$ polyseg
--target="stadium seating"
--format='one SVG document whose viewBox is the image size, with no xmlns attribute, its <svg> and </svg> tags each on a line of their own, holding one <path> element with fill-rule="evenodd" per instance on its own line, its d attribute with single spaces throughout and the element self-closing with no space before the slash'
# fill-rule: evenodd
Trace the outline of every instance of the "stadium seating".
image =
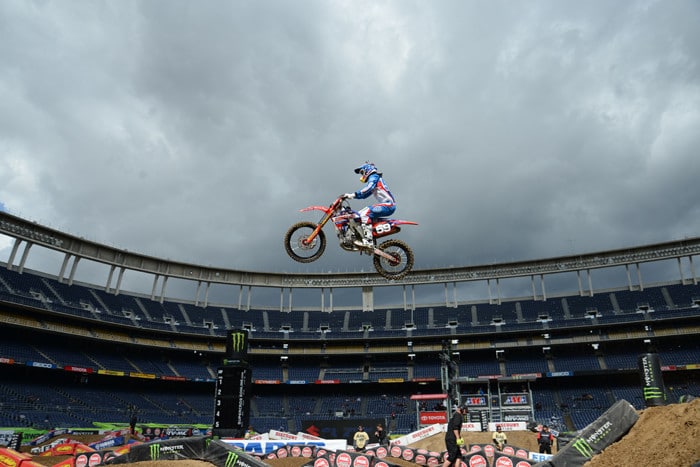
<svg viewBox="0 0 700 467">
<path fill-rule="evenodd" d="M 489 349 L 459 352 L 459 375 L 466 377 L 529 374 L 542 375 L 532 385 L 536 403 L 535 418 L 575 429 L 583 427 L 615 401 L 624 398 L 640 409 L 643 405 L 636 373 L 638 355 L 652 348 L 659 352 L 662 364 L 675 367 L 667 373 L 670 398 L 700 391 L 699 384 L 683 366 L 700 364 L 700 345 L 688 336 L 653 334 L 657 322 L 683 323 L 684 318 L 698 316 L 700 288 L 692 284 L 667 284 L 642 290 L 614 290 L 583 296 L 577 294 L 538 300 L 522 298 L 497 304 L 482 302 L 453 306 L 431 305 L 414 309 L 380 308 L 373 311 L 349 310 L 320 311 L 242 310 L 231 307 L 211 307 L 172 301 L 157 302 L 144 295 L 120 293 L 78 284 L 69 285 L 49 276 L 0 267 L 0 300 L 9 305 L 38 308 L 59 316 L 70 316 L 85 321 L 87 330 L 104 323 L 113 323 L 123 328 L 222 338 L 227 328 L 251 328 L 252 346 L 258 341 L 331 340 L 359 341 L 367 336 L 376 339 L 459 335 L 464 342 L 472 335 L 491 342 Z M 160 423 L 211 423 L 213 383 L 218 357 L 190 351 L 136 347 L 120 342 L 86 344 L 43 332 L 40 326 L 28 337 L 19 335 L 10 326 L 0 326 L 0 358 L 13 361 L 13 365 L 0 365 L 0 426 L 44 426 L 86 425 L 94 421 L 127 421 L 131 411 L 137 407 L 140 419 Z M 404 433 L 416 427 L 416 410 L 409 401 L 411 379 L 440 382 L 440 362 L 434 353 L 409 358 L 404 354 L 378 358 L 369 352 L 349 358 L 308 358 L 304 355 L 290 355 L 287 362 L 263 355 L 255 359 L 252 370 L 255 386 L 251 422 L 257 430 L 299 427 L 309 419 L 376 416 L 386 418 L 394 433 Z M 556 331 L 564 342 L 566 330 L 593 327 L 602 346 L 597 352 L 590 344 L 555 344 L 546 355 L 540 345 L 525 346 L 511 345 L 497 359 L 494 342 L 518 343 L 517 336 L 506 339 L 504 333 L 528 332 L 531 339 Z M 565 384 L 560 374 L 602 374 L 603 385 L 587 385 L 580 379 Z M 608 339 L 609 327 L 615 325 L 628 329 L 629 340 L 618 344 Z M 388 394 L 378 394 L 388 381 L 406 381 Z M 318 379 L 331 380 L 340 384 L 307 386 Z M 288 391 L 291 382 L 303 382 L 301 390 Z M 285 391 L 274 391 L 274 381 L 285 385 Z M 99 371 L 126 376 L 97 375 Z M 49 368 L 31 368 L 32 362 Z M 304 394 L 311 386 L 316 395 Z M 137 377 L 151 375 L 155 381 Z M 650 344 L 642 341 L 651 335 Z M 75 371 L 60 369 L 75 366 Z"/>
</svg>

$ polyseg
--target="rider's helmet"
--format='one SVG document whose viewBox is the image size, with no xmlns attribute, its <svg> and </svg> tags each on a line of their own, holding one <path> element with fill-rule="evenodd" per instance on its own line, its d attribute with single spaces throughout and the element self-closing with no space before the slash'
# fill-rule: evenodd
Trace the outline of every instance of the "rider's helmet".
<svg viewBox="0 0 700 467">
<path fill-rule="evenodd" d="M 360 179 L 362 183 L 366 182 L 370 175 L 377 172 L 377 168 L 374 164 L 369 162 L 365 162 L 364 164 L 354 170 L 356 174 L 360 174 Z"/>
</svg>

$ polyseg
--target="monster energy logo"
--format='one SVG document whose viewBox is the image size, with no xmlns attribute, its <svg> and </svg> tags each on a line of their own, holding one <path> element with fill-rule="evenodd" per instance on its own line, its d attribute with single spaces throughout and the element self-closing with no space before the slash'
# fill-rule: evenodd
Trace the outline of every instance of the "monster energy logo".
<svg viewBox="0 0 700 467">
<path fill-rule="evenodd" d="M 246 332 L 236 332 L 231 334 L 231 344 L 233 352 L 242 352 L 244 349 L 246 341 Z"/>
<path fill-rule="evenodd" d="M 158 460 L 160 456 L 160 444 L 153 444 L 151 445 L 150 446 L 150 456 L 151 460 Z"/>
<path fill-rule="evenodd" d="M 228 451 L 227 457 L 224 464 L 225 467 L 233 467 L 236 463 L 239 457 L 235 452 Z"/>
<path fill-rule="evenodd" d="M 665 395 L 661 388 L 652 386 L 651 387 L 647 387 L 643 388 L 643 395 L 645 400 L 659 398 L 665 398 Z"/>
<path fill-rule="evenodd" d="M 590 458 L 592 457 L 594 452 L 593 449 L 587 441 L 582 438 L 578 438 L 573 444 L 573 448 L 577 450 L 583 457 Z"/>
</svg>

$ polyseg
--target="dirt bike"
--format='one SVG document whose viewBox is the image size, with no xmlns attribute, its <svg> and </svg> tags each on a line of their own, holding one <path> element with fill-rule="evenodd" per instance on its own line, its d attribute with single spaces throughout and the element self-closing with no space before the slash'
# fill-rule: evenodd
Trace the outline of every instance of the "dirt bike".
<svg viewBox="0 0 700 467">
<path fill-rule="evenodd" d="M 302 263 L 310 263 L 320 258 L 326 248 L 326 238 L 322 229 L 329 221 L 333 222 L 340 246 L 343 250 L 373 255 L 374 268 L 386 279 L 395 280 L 403 278 L 413 267 L 414 257 L 412 250 L 405 242 L 397 239 L 391 239 L 377 245 L 377 239 L 398 233 L 401 229 L 400 225 L 417 225 L 417 222 L 385 218 L 374 219 L 372 225 L 372 245 L 366 246 L 362 244 L 363 235 L 359 213 L 352 209 L 342 194 L 329 206 L 311 206 L 301 209 L 300 213 L 317 210 L 325 213 L 318 223 L 308 222 L 300 222 L 291 226 L 286 233 L 284 240 L 286 251 L 291 258 Z"/>
</svg>

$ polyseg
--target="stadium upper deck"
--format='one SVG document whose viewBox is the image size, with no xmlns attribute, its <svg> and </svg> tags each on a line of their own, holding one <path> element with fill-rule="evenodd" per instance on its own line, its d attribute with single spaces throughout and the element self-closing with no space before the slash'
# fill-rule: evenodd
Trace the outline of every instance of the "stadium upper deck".
<svg viewBox="0 0 700 467">
<path fill-rule="evenodd" d="M 100 265 L 108 269 L 105 284 L 94 284 L 115 295 L 121 294 L 124 276 L 136 272 L 149 278 L 151 284 L 150 299 L 163 303 L 170 298 L 167 290 L 170 284 L 182 281 L 195 285 L 193 295 L 184 299 L 196 306 L 206 307 L 214 304 L 210 299 L 210 289 L 219 285 L 234 289 L 224 295 L 238 298 L 238 303 L 226 304 L 241 309 L 264 309 L 270 306 L 254 305 L 256 289 L 279 289 L 279 311 L 310 308 L 293 305 L 293 290 L 314 289 L 319 293 L 319 311 L 330 311 L 344 308 L 334 304 L 333 289 L 358 288 L 361 292 L 361 304 L 353 304 L 345 309 L 372 311 L 375 307 L 375 288 L 398 287 L 402 289 L 403 303 L 397 306 L 407 310 L 416 308 L 416 286 L 444 287 L 444 306 L 455 307 L 462 301 L 457 296 L 457 285 L 479 283 L 490 304 L 498 304 L 505 299 L 503 284 L 509 280 L 518 278 L 528 281 L 532 300 L 546 300 L 549 294 L 545 282 L 551 278 L 553 282 L 566 275 L 579 296 L 593 296 L 597 291 L 593 287 L 591 270 L 622 271 L 628 290 L 643 290 L 646 286 L 642 272 L 642 265 L 664 263 L 669 270 L 669 263 L 677 262 L 677 276 L 672 282 L 698 284 L 693 260 L 700 252 L 700 237 L 609 251 L 528 261 L 435 269 L 414 270 L 401 281 L 389 281 L 374 273 L 354 272 L 343 273 L 285 274 L 235 270 L 172 261 L 132 252 L 83 239 L 0 211 L 0 233 L 15 239 L 6 267 L 23 273 L 31 250 L 40 247 L 62 255 L 59 271 L 54 275 L 58 282 L 70 285 L 75 281 L 80 267 L 87 263 Z"/>
</svg>

